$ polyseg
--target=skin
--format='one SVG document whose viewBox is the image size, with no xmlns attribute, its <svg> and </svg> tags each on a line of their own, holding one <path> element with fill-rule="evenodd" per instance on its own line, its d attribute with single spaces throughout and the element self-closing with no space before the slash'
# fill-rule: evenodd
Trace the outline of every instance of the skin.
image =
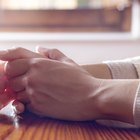
<svg viewBox="0 0 140 140">
<path fill-rule="evenodd" d="M 112 80 L 100 79 L 93 77 L 94 73 L 90 74 L 91 67 L 82 67 L 77 64 L 72 60 L 65 56 L 64 54 L 57 50 L 50 50 L 43 48 L 39 48 L 38 51 L 40 53 L 35 53 L 25 49 L 20 48 L 13 49 L 4 51 L 0 51 L 0 59 L 8 62 L 5 66 L 4 71 L 8 79 L 8 83 L 16 95 L 16 99 L 21 102 L 25 104 L 28 110 L 35 113 L 43 116 L 47 116 L 60 119 L 69 120 L 74 120 L 78 121 L 98 119 L 114 119 L 134 124 L 133 117 L 133 104 L 137 87 L 140 81 L 136 80 Z M 111 78 L 110 72 L 106 69 L 104 78 Z"/>
<path fill-rule="evenodd" d="M 14 100 L 15 98 L 15 96 L 12 90 L 9 89 L 9 87 L 7 87 L 7 79 L 4 73 L 4 63 L 1 63 L 0 66 L 0 95 L 1 93 L 0 98 L 0 107 L 1 109 L 5 106 L 11 101 L 12 101 L 12 103 L 15 113 L 19 114 L 23 112 L 24 110 L 24 106 L 21 102 Z"/>
<path fill-rule="evenodd" d="M 19 114 L 23 112 L 24 112 L 25 108 L 24 104 L 17 100 L 16 101 L 16 96 L 15 91 L 14 91 L 10 88 L 8 83 L 7 80 L 8 77 L 5 75 L 4 68 L 4 64 L 6 67 L 6 63 L 2 62 L 1 61 L 0 68 L 0 95 L 1 93 L 0 100 L 0 108 L 2 108 L 6 106 L 11 100 L 12 102 L 12 104 L 15 111 L 15 113 Z M 42 57 L 42 56 L 38 54 L 30 53 L 28 53 L 28 50 L 26 53 L 27 57 L 38 57 Z M 30 54 L 30 56 L 28 55 Z"/>
<path fill-rule="evenodd" d="M 88 65 L 82 65 L 83 68 L 87 71 L 94 77 L 104 79 L 112 79 L 112 76 L 110 71 L 107 65 L 105 64 L 90 64 Z"/>
<path fill-rule="evenodd" d="M 108 68 L 105 64 L 94 64 L 92 65 L 83 65 L 82 67 L 87 71 L 93 76 L 98 78 L 102 78 L 109 79 L 111 78 L 111 76 L 110 72 Z M 1 108 L 3 108 L 7 103 L 11 101 L 12 100 L 14 101 L 12 103 L 13 107 L 14 105 L 15 111 L 15 112 L 19 114 L 23 112 L 24 110 L 24 105 L 20 102 L 18 100 L 13 100 L 14 99 L 15 99 L 15 97 L 14 92 L 10 91 L 7 91 L 7 93 L 5 92 L 7 94 L 1 94 L 0 98 L 1 104 Z M 3 93 L 5 88 L 6 88 L 6 78 L 4 74 L 4 63 L 1 63 L 0 68 L 0 93 Z M 49 57 L 47 52 L 48 52 L 46 48 L 41 51 L 39 51 L 37 52 L 44 56 L 48 58 Z M 35 57 L 39 57 L 41 56 L 37 56 Z M 22 96 L 18 97 L 21 98 L 21 97 Z M 27 98 L 25 101 L 26 102 Z"/>
</svg>

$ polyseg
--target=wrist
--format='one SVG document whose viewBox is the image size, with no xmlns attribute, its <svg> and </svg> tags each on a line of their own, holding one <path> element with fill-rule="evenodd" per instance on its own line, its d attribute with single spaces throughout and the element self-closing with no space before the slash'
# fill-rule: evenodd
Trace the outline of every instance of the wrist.
<svg viewBox="0 0 140 140">
<path fill-rule="evenodd" d="M 115 80 L 111 81 L 109 80 L 105 80 L 102 84 L 98 93 L 98 108 L 100 113 L 98 119 L 109 119 L 121 121 L 134 124 L 133 115 L 133 105 L 136 92 L 139 82 L 140 81 L 134 80 L 136 81 L 130 80 Z"/>
<path fill-rule="evenodd" d="M 83 103 L 86 107 L 85 111 L 87 116 L 84 117 L 88 119 L 87 120 L 99 119 L 102 115 L 103 114 L 102 111 L 100 101 L 100 94 L 99 96 L 100 92 L 100 87 L 102 86 L 102 82 L 104 81 L 103 79 L 99 79 L 92 77 L 92 83 L 91 81 L 92 85 L 92 90 L 88 91 L 87 98 L 86 102 L 83 102 Z"/>
</svg>

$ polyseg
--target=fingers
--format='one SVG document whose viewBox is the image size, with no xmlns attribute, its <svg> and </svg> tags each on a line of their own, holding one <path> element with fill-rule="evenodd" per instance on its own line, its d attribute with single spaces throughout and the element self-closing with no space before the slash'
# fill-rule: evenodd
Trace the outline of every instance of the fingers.
<svg viewBox="0 0 140 140">
<path fill-rule="evenodd" d="M 11 61 L 17 59 L 28 58 L 41 57 L 43 56 L 39 54 L 31 51 L 24 48 L 22 48 L 18 47 L 20 48 L 16 48 L 5 50 L 1 50 L 0 53 L 0 60 L 7 61 Z"/>
<path fill-rule="evenodd" d="M 18 114 L 19 114 L 24 112 L 25 108 L 24 104 L 19 101 L 15 100 L 12 102 L 12 104 L 14 108 L 15 113 Z"/>
<path fill-rule="evenodd" d="M 48 58 L 49 58 L 49 53 L 48 52 L 50 49 L 38 46 L 36 48 L 36 52 Z"/>
<path fill-rule="evenodd" d="M 26 73 L 28 71 L 29 67 L 30 59 L 16 59 L 18 60 L 7 62 L 5 65 L 5 69 L 4 67 L 5 71 L 5 72 L 8 77 L 8 78 L 12 78 L 18 76 L 19 76 Z"/>
<path fill-rule="evenodd" d="M 4 65 L 6 64 L 0 61 L 0 75 L 3 74 L 4 70 Z"/>
<path fill-rule="evenodd" d="M 55 60 L 61 60 L 65 58 L 66 57 L 63 53 L 56 49 L 49 49 L 41 47 L 38 47 L 37 50 L 37 52 L 43 55 L 48 58 Z"/>
<path fill-rule="evenodd" d="M 7 89 L 7 91 L 6 89 L 4 93 L 0 95 L 0 109 L 1 109 L 8 104 L 11 100 L 15 98 L 15 95 L 11 89 Z"/>
<path fill-rule="evenodd" d="M 7 80 L 6 76 L 3 74 L 1 73 L 4 73 L 0 71 L 0 94 L 4 92 L 6 86 Z"/>
<path fill-rule="evenodd" d="M 18 93 L 17 94 L 16 99 L 21 102 L 26 104 L 30 103 L 30 99 L 28 93 L 27 95 L 26 91 L 22 91 Z"/>
<path fill-rule="evenodd" d="M 20 76 L 10 79 L 8 82 L 9 87 L 15 92 L 19 92 L 25 90 L 26 82 L 27 84 L 26 78 L 27 77 L 23 75 L 21 76 Z"/>
<path fill-rule="evenodd" d="M 0 94 L 3 93 L 4 90 L 6 85 L 6 78 L 4 74 L 4 64 L 0 64 Z"/>
<path fill-rule="evenodd" d="M 26 92 L 26 87 L 27 81 L 25 80 L 27 80 L 26 76 L 19 76 L 14 78 L 13 78 L 9 80 L 9 83 L 8 83 L 10 87 L 16 94 L 16 99 L 22 102 L 23 103 L 29 103 L 30 100 L 28 94 Z"/>
<path fill-rule="evenodd" d="M 60 51 L 56 49 L 49 49 L 41 47 L 37 47 L 36 50 L 37 52 L 46 57 L 50 59 L 57 60 L 62 62 L 66 62 L 76 64 L 73 60 L 69 58 Z"/>
<path fill-rule="evenodd" d="M 2 78 L 1 76 L 0 81 L 0 94 L 4 92 L 6 85 L 5 78 L 4 77 Z"/>
</svg>

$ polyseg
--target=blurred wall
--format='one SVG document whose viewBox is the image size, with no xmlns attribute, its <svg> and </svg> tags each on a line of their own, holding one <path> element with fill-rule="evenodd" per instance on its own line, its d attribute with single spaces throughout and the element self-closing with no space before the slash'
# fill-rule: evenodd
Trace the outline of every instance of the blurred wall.
<svg viewBox="0 0 140 140">
<path fill-rule="evenodd" d="M 12 42 L 2 41 L 0 43 L 0 49 L 5 49 L 13 47 L 23 47 L 27 48 L 31 50 L 35 50 L 35 47 L 39 45 L 44 47 L 51 48 L 55 48 L 59 49 L 68 56 L 75 60 L 77 63 L 81 64 L 98 63 L 104 61 L 104 60 L 121 59 L 128 57 L 131 57 L 140 55 L 140 40 L 136 40 L 114 41 L 84 41 L 80 40 L 82 41 L 46 41 L 48 42 L 42 41 L 10 41 Z"/>
</svg>

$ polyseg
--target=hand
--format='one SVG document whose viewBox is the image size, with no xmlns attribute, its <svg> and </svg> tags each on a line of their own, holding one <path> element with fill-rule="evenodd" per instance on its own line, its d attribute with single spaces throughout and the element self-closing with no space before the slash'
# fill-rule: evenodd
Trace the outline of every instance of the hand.
<svg viewBox="0 0 140 140">
<path fill-rule="evenodd" d="M 22 51 L 18 51 L 17 55 L 14 49 L 10 53 L 8 52 L 3 55 L 0 55 L 0 59 L 7 61 L 10 60 L 7 64 L 5 71 L 9 79 L 9 82 L 14 91 L 17 93 L 17 98 L 18 100 L 27 104 L 27 107 L 30 111 L 40 115 L 47 116 L 55 118 L 70 120 L 88 120 L 97 118 L 99 114 L 98 108 L 97 106 L 98 102 L 95 95 L 96 91 L 100 84 L 100 80 L 95 79 L 88 73 L 77 64 L 63 54 L 57 50 L 47 50 L 46 53 L 47 58 L 43 56 L 36 56 L 36 58 L 23 56 L 23 48 Z M 20 59 L 18 58 L 20 55 Z"/>
<path fill-rule="evenodd" d="M 1 63 L 0 66 L 0 109 L 1 109 L 7 105 L 10 101 L 14 100 L 13 102 L 12 103 L 13 108 L 15 112 L 16 113 L 18 114 L 23 112 L 24 110 L 24 105 L 18 101 L 15 100 L 14 99 L 14 95 L 12 91 L 13 90 L 10 90 L 7 86 L 6 88 L 7 84 L 7 79 L 5 75 L 4 74 L 4 63 Z"/>
<path fill-rule="evenodd" d="M 1 62 L 0 67 L 0 95 L 1 93 L 0 98 L 0 109 L 1 109 L 7 105 L 8 103 L 12 101 L 12 105 L 14 109 L 15 113 L 19 114 L 23 112 L 24 112 L 24 104 L 15 99 L 16 97 L 14 90 L 13 92 L 12 90 L 7 84 L 7 77 L 4 72 L 4 67 L 5 63 Z M 22 51 L 22 48 L 16 48 L 14 51 L 14 49 L 5 50 L 4 52 L 8 52 L 8 54 L 10 54 L 7 58 L 8 61 L 12 61 L 13 57 L 14 54 L 11 52 L 15 51 L 14 52 L 16 51 L 16 55 L 17 54 L 19 53 L 20 55 L 19 51 L 23 52 L 22 53 L 22 55 L 21 56 L 15 55 L 19 58 L 22 58 L 23 56 L 27 58 L 34 57 L 42 57 L 42 56 L 36 53 L 34 53 L 30 51 L 28 51 L 24 49 Z M 2 52 L 4 51 L 0 51 L 2 59 L 5 59 L 2 57 L 6 55 L 2 55 Z"/>
<path fill-rule="evenodd" d="M 0 66 L 0 94 L 2 94 L 4 92 L 6 84 L 6 78 L 4 74 L 4 63 L 1 63 Z"/>
</svg>

